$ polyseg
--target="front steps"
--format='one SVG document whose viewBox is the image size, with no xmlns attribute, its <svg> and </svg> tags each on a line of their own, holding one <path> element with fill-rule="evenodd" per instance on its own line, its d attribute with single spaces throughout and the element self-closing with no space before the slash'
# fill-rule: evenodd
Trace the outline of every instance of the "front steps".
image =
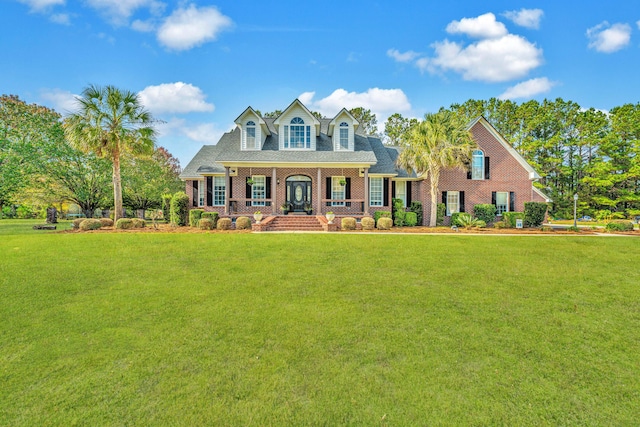
<svg viewBox="0 0 640 427">
<path fill-rule="evenodd" d="M 323 231 L 323 228 L 320 222 L 316 216 L 304 215 L 300 215 L 292 214 L 294 215 L 276 216 L 269 223 L 264 231 Z"/>
</svg>

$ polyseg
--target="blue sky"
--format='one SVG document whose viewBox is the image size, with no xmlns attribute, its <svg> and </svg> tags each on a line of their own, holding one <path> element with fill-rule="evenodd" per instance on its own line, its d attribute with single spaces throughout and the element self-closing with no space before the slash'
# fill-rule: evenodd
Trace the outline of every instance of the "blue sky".
<svg viewBox="0 0 640 427">
<path fill-rule="evenodd" d="M 531 99 L 558 98 L 575 101 L 583 107 L 608 110 L 615 106 L 640 101 L 640 3 L 634 0 L 534 1 L 455 1 L 307 1 L 303 2 L 115 0 L 1 0 L 0 25 L 0 93 L 19 95 L 25 101 L 49 106 L 64 114 L 73 109 L 74 96 L 89 84 L 110 85 L 138 92 L 155 117 L 163 120 L 158 141 L 185 165 L 203 144 L 215 144 L 223 132 L 233 129 L 233 121 L 248 105 L 263 112 L 283 109 L 297 97 L 311 109 L 332 117 L 343 107 L 365 106 L 377 114 L 380 125 L 394 111 L 413 118 L 468 99 L 506 98 L 521 102 Z"/>
</svg>

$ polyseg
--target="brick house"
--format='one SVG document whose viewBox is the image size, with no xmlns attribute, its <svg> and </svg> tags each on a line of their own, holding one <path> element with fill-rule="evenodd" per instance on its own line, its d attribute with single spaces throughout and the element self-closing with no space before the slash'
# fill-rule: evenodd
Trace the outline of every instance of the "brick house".
<svg viewBox="0 0 640 427">
<path fill-rule="evenodd" d="M 421 201 L 424 207 L 424 218 L 429 219 L 430 201 L 428 181 L 395 166 L 399 148 L 382 144 L 380 138 L 361 134 L 358 120 L 344 108 L 333 118 L 317 119 L 297 98 L 276 118 L 263 118 L 249 106 L 235 121 L 237 128 L 224 134 L 216 145 L 204 145 L 182 172 L 181 177 L 186 183 L 186 191 L 190 198 L 190 206 L 218 212 L 222 216 L 250 215 L 259 209 L 264 215 L 277 217 L 287 213 L 303 213 L 320 217 L 330 210 L 339 216 L 363 217 L 379 210 L 390 211 L 392 198 L 400 198 L 407 207 L 414 201 Z M 475 152 L 469 173 L 455 169 L 443 171 L 440 178 L 441 200 L 447 205 L 447 215 L 460 211 L 471 211 L 475 203 L 495 203 L 499 211 L 522 211 L 524 201 L 549 201 L 531 183 L 540 177 L 527 162 L 511 147 L 485 119 L 480 118 L 471 123 L 470 129 L 480 148 Z"/>
</svg>

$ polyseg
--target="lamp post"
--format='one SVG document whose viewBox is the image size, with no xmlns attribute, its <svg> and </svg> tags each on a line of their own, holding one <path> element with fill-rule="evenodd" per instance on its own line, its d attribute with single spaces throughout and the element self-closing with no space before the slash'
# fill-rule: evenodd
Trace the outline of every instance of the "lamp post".
<svg viewBox="0 0 640 427">
<path fill-rule="evenodd" d="M 573 197 L 574 201 L 574 228 L 577 228 L 577 207 L 578 195 L 576 192 Z"/>
</svg>

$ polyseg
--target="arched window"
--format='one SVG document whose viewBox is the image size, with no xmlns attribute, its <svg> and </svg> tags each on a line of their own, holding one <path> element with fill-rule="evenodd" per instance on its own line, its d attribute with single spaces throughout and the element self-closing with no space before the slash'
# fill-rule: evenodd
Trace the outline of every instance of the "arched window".
<svg viewBox="0 0 640 427">
<path fill-rule="evenodd" d="M 472 179 L 476 180 L 480 180 L 484 179 L 484 153 L 480 150 L 474 150 L 472 157 Z"/>
<path fill-rule="evenodd" d="M 304 120 L 299 117 L 295 117 L 290 121 L 290 125 L 284 127 L 284 147 L 296 149 L 305 148 L 311 148 L 310 133 L 311 126 L 305 125 Z"/>
<path fill-rule="evenodd" d="M 248 121 L 246 124 L 246 147 L 250 149 L 258 148 L 256 145 L 256 126 L 254 121 Z"/>
<path fill-rule="evenodd" d="M 348 143 L 349 139 L 349 125 L 345 122 L 341 122 L 340 125 L 339 140 L 340 144 L 339 145 L 339 149 L 348 149 L 349 147 Z"/>
</svg>

